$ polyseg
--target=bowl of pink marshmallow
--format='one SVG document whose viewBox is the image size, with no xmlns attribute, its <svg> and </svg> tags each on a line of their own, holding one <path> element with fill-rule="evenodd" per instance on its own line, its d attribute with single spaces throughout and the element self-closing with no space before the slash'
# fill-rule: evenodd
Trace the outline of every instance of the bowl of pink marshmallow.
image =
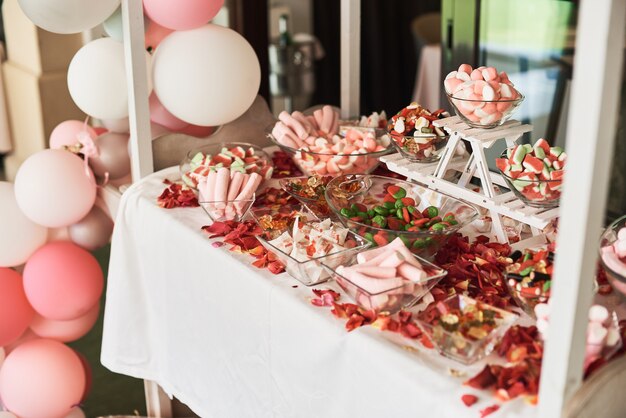
<svg viewBox="0 0 626 418">
<path fill-rule="evenodd" d="M 600 257 L 601 263 L 613 288 L 620 293 L 626 298 L 626 216 L 619 218 L 606 228 L 600 239 Z"/>
<path fill-rule="evenodd" d="M 449 72 L 444 81 L 444 85 L 448 99 L 458 116 L 471 127 L 487 129 L 499 126 L 508 120 L 525 98 L 514 86 L 505 71 L 498 73 L 494 67 L 479 67 L 474 69 L 468 64 L 462 64 L 457 71 Z"/>
</svg>

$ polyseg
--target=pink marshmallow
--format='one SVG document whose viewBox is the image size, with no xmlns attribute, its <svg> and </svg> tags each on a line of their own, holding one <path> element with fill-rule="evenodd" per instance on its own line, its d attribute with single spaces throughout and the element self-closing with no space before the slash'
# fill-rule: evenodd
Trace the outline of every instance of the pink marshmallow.
<svg viewBox="0 0 626 418">
<path fill-rule="evenodd" d="M 403 286 L 404 280 L 400 277 L 395 277 L 383 280 L 369 277 L 361 273 L 355 271 L 350 268 L 343 268 L 343 276 L 354 284 L 371 294 L 375 294 L 389 291 L 397 288 Z"/>
<path fill-rule="evenodd" d="M 355 265 L 350 267 L 351 270 L 358 272 L 365 275 L 373 278 L 384 279 L 392 278 L 397 276 L 396 272 L 396 268 L 391 267 L 371 266 L 367 266 Z"/>
<path fill-rule="evenodd" d="M 217 202 L 223 202 L 227 200 L 228 188 L 230 177 L 230 171 L 228 168 L 222 167 L 217 172 L 215 183 L 214 200 Z"/>
<path fill-rule="evenodd" d="M 461 64 L 458 69 L 458 72 L 462 72 L 467 74 L 468 76 L 472 73 L 473 69 L 472 69 L 471 65 L 467 64 Z M 457 75 L 458 77 L 458 74 Z"/>
<path fill-rule="evenodd" d="M 493 67 L 488 67 L 482 70 L 483 80 L 488 81 L 495 80 L 498 76 L 496 69 Z"/>
<path fill-rule="evenodd" d="M 417 283 L 423 280 L 427 275 L 425 271 L 411 264 L 405 262 L 398 267 L 398 271 L 399 275 L 412 282 Z"/>
<path fill-rule="evenodd" d="M 238 194 L 241 188 L 243 182 L 244 176 L 243 178 L 243 173 L 236 171 L 233 176 L 229 185 L 228 190 L 227 196 L 227 200 L 230 201 L 234 200 Z"/>
<path fill-rule="evenodd" d="M 483 80 L 483 78 L 482 71 L 478 69 L 474 69 L 471 73 L 470 75 L 470 79 L 473 80 Z"/>
</svg>

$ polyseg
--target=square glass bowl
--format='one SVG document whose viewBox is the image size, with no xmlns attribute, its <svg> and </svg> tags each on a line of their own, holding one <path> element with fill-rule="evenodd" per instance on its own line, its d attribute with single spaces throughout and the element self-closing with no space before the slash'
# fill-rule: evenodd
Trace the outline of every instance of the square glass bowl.
<svg viewBox="0 0 626 418">
<path fill-rule="evenodd" d="M 374 293 L 369 292 L 336 271 L 338 265 L 349 266 L 356 265 L 354 258 L 350 264 L 336 264 L 333 266 L 324 263 L 324 267 L 341 288 L 354 300 L 357 305 L 366 310 L 373 310 L 377 312 L 385 312 L 394 313 L 404 308 L 407 308 L 419 302 L 424 295 L 434 287 L 441 279 L 447 275 L 447 271 L 442 269 L 437 266 L 418 256 L 414 255 L 415 259 L 420 263 L 427 274 L 426 277 L 419 281 L 412 281 L 404 278 L 402 285 Z"/>
<path fill-rule="evenodd" d="M 356 246 L 351 248 L 346 248 L 342 250 L 322 256 L 301 261 L 273 245 L 262 236 L 257 236 L 258 241 L 269 251 L 275 254 L 276 256 L 285 266 L 286 272 L 306 286 L 313 286 L 326 281 L 330 278 L 329 272 L 324 269 L 322 264 L 335 268 L 340 265 L 350 263 L 355 259 L 357 254 L 367 249 L 370 245 L 368 241 L 352 232 L 348 232 L 346 240 L 350 239 L 356 241 Z"/>
<path fill-rule="evenodd" d="M 269 207 L 258 207 L 250 209 L 250 215 L 264 232 L 264 239 L 272 240 L 280 236 L 283 232 L 292 230 L 295 217 L 299 216 L 302 222 L 317 222 L 320 220 L 306 205 L 295 204 L 291 205 L 276 205 Z"/>
<path fill-rule="evenodd" d="M 439 352 L 446 357 L 467 365 L 474 363 L 490 354 L 509 328 L 517 321 L 519 315 L 492 306 L 462 295 L 453 295 L 445 300 L 432 304 L 425 310 L 419 313 L 417 317 L 418 324 L 431 340 Z M 475 326 L 459 324 L 458 317 L 453 312 L 472 310 L 477 307 L 483 318 L 492 318 L 494 323 L 487 328 Z"/>
</svg>

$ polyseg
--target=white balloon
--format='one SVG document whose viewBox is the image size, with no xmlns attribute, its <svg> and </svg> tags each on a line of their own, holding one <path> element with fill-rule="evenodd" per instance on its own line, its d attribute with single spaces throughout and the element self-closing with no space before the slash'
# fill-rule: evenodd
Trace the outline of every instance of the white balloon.
<svg viewBox="0 0 626 418">
<path fill-rule="evenodd" d="M 46 227 L 37 224 L 30 220 L 20 209 L 17 203 L 13 184 L 6 182 L 0 182 L 0 267 L 13 267 L 25 263 L 32 253 L 46 242 L 48 232 Z"/>
<path fill-rule="evenodd" d="M 100 24 L 112 14 L 120 4 L 120 0 L 18 0 L 19 4 L 26 15 L 34 24 L 48 31 L 63 34 L 78 33 L 92 28 Z"/>
<path fill-rule="evenodd" d="M 122 42 L 123 40 L 123 33 L 122 18 L 121 5 L 114 13 L 103 22 L 103 28 L 106 33 L 113 39 Z M 144 16 L 144 28 L 147 28 L 149 22 L 148 18 Z"/>
<path fill-rule="evenodd" d="M 118 133 L 128 133 L 130 130 L 130 126 L 129 117 L 117 119 L 101 119 L 102 124 L 108 131 Z"/>
<path fill-rule="evenodd" d="M 261 77 L 259 61 L 252 47 L 243 37 L 233 30 L 211 24 L 196 29 L 174 32 L 162 41 L 155 53 L 153 67 L 154 90 L 163 106 L 175 116 L 184 121 L 198 126 L 217 126 L 230 122 L 243 114 L 253 102 L 259 89 Z"/>
<path fill-rule="evenodd" d="M 81 408 L 75 406 L 65 418 L 86 418 L 85 414 L 84 413 Z"/>
<path fill-rule="evenodd" d="M 67 76 L 69 92 L 76 105 L 84 112 L 93 117 L 100 119 L 120 119 L 128 116 L 128 90 L 125 66 L 123 44 L 110 38 L 101 38 L 88 43 L 77 52 L 70 63 Z M 149 75 L 151 59 L 149 54 L 145 52 Z M 148 76 L 149 89 L 152 85 Z"/>
</svg>

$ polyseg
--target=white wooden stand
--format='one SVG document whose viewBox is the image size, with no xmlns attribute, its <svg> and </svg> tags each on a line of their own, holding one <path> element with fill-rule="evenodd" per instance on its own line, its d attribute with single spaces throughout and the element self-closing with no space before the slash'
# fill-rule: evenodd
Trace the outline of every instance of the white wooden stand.
<svg viewBox="0 0 626 418">
<path fill-rule="evenodd" d="M 484 150 L 490 148 L 498 139 L 505 139 L 508 146 L 512 146 L 521 135 L 532 130 L 532 126 L 512 120 L 495 129 L 479 129 L 470 127 L 457 116 L 434 121 L 435 125 L 444 129 L 450 136 L 449 142 L 443 151 L 439 162 L 430 164 L 411 163 L 398 153 L 380 158 L 391 170 L 423 184 L 430 188 L 464 200 L 488 210 L 492 219 L 493 233 L 500 242 L 509 242 L 503 226 L 501 216 L 505 216 L 530 226 L 534 236 L 538 235 L 558 214 L 558 208 L 544 209 L 527 206 L 510 191 L 500 194 L 498 186 L 508 187 L 501 175 L 489 171 Z M 472 153 L 468 158 L 455 157 L 457 148 L 463 139 L 471 145 Z M 479 193 L 467 187 L 473 177 L 480 179 L 482 186 Z M 461 173 L 457 183 L 444 179 L 450 170 Z"/>
</svg>

